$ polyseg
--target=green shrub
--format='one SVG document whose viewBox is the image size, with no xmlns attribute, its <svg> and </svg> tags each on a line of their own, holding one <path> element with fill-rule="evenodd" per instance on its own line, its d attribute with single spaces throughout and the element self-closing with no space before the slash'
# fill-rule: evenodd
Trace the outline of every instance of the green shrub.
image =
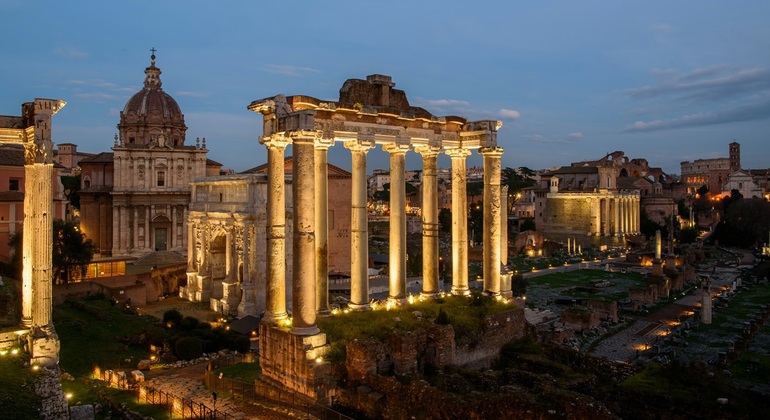
<svg viewBox="0 0 770 420">
<path fill-rule="evenodd" d="M 450 321 L 449 317 L 442 307 L 441 309 L 440 307 L 437 317 L 435 321 L 436 324 L 441 325 L 449 325 L 451 321 Z"/>
<path fill-rule="evenodd" d="M 182 329 L 189 330 L 195 329 L 198 325 L 200 321 L 196 318 L 189 316 L 185 316 L 179 323 L 179 324 Z"/>
<path fill-rule="evenodd" d="M 163 317 L 163 323 L 165 327 L 170 328 L 175 328 L 182 322 L 183 316 L 178 310 L 172 309 L 164 312 Z"/>
<path fill-rule="evenodd" d="M 175 353 L 178 358 L 184 360 L 191 360 L 200 357 L 203 352 L 203 344 L 201 340 L 196 337 L 183 337 L 176 340 L 175 347 Z"/>
<path fill-rule="evenodd" d="M 234 350 L 243 353 L 248 353 L 250 350 L 251 342 L 248 336 L 241 335 L 235 338 L 234 343 Z"/>
</svg>

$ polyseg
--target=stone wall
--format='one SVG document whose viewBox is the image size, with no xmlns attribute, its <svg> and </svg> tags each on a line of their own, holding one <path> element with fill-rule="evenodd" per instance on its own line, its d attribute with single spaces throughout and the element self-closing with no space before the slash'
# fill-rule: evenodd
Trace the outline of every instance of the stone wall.
<svg viewBox="0 0 770 420">
<path fill-rule="evenodd" d="M 450 365 L 454 365 L 472 368 L 488 368 L 499 356 L 499 351 L 505 343 L 524 336 L 526 327 L 523 308 L 515 309 L 487 317 L 480 332 L 472 337 L 456 340 L 454 329 L 450 326 L 436 326 L 424 330 L 394 334 L 383 342 L 375 340 L 357 340 L 346 345 L 346 366 L 348 379 L 354 381 L 362 381 L 371 376 L 400 376 L 426 372 L 426 368 L 440 370 Z"/>
<path fill-rule="evenodd" d="M 614 323 L 618 323 L 618 313 L 617 309 L 618 305 L 616 301 L 589 300 L 587 304 L 588 308 L 593 312 L 597 314 L 600 319 L 610 321 Z"/>
<path fill-rule="evenodd" d="M 59 369 L 57 365 L 50 367 L 45 367 L 40 369 L 41 374 L 34 383 L 35 392 L 40 399 L 40 419 L 53 420 L 67 419 L 70 418 L 68 404 L 64 396 L 59 379 Z M 4 413 L 10 417 L 6 418 L 12 418 L 13 413 Z"/>
<path fill-rule="evenodd" d="M 597 327 L 601 324 L 601 319 L 599 313 L 593 311 L 587 307 L 581 306 L 572 306 L 562 311 L 560 316 L 561 322 L 567 327 L 572 329 L 577 332 L 581 332 L 587 330 Z"/>
</svg>

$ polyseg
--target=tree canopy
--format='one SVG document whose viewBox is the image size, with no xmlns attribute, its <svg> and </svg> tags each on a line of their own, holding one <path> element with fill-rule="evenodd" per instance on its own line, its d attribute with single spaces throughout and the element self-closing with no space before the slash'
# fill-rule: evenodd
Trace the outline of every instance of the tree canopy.
<svg viewBox="0 0 770 420">
<path fill-rule="evenodd" d="M 74 222 L 55 219 L 53 225 L 53 240 L 52 257 L 54 280 L 57 284 L 70 282 L 79 269 L 80 271 L 80 276 L 84 276 L 86 267 L 91 261 L 96 250 L 96 247 L 91 240 L 86 238 L 84 234 L 80 231 L 78 225 Z"/>
</svg>

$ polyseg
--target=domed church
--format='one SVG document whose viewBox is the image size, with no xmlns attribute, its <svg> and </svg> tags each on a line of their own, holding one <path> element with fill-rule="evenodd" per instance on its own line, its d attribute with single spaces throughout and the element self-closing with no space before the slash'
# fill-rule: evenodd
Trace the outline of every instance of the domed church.
<svg viewBox="0 0 770 420">
<path fill-rule="evenodd" d="M 221 164 L 207 159 L 206 139 L 196 139 L 195 145 L 186 145 L 186 127 L 183 113 L 174 98 L 162 89 L 161 70 L 155 65 L 154 49 L 150 65 L 146 68 L 143 88 L 129 99 L 120 115 L 120 120 L 111 153 L 101 153 L 81 161 L 81 230 L 98 245 L 97 257 L 139 257 L 154 251 L 175 251 L 182 255 L 187 253 L 187 230 L 185 226 L 191 191 L 190 183 L 194 178 L 219 175 Z"/>
</svg>

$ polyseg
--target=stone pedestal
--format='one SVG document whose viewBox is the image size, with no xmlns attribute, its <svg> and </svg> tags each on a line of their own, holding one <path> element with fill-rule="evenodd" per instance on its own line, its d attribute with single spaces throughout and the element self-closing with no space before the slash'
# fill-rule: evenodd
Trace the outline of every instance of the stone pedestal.
<svg viewBox="0 0 770 420">
<path fill-rule="evenodd" d="M 329 351 L 330 347 L 326 342 L 326 335 L 322 333 L 304 336 L 293 334 L 287 329 L 275 327 L 262 323 L 259 328 L 260 336 L 260 365 L 263 375 L 282 384 L 286 387 L 316 400 L 326 400 L 334 395 L 336 384 L 331 374 L 331 366 L 329 362 L 324 360 Z"/>
<path fill-rule="evenodd" d="M 60 348 L 60 343 L 57 335 L 52 325 L 41 327 L 33 327 L 28 336 L 28 343 L 31 358 L 30 363 L 34 365 L 47 366 L 53 366 L 58 364 L 58 356 Z"/>
</svg>

